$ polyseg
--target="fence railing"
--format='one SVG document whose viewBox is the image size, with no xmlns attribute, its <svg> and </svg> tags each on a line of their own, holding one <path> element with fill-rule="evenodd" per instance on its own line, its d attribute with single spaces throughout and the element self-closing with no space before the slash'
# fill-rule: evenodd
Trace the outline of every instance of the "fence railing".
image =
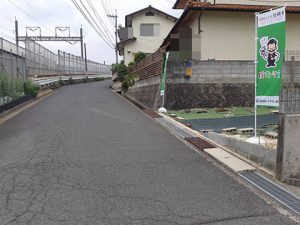
<svg viewBox="0 0 300 225">
<path fill-rule="evenodd" d="M 0 38 L 0 73 L 6 73 L 19 78 L 25 78 L 26 76 L 26 71 L 25 52 L 25 48 L 18 47 L 14 44 L 2 38 Z"/>
<path fill-rule="evenodd" d="M 141 80 L 143 80 L 152 77 L 161 75 L 163 67 L 163 54 L 159 49 L 158 51 L 148 56 L 136 64 L 133 69 L 133 74 L 134 74 Z"/>
<path fill-rule="evenodd" d="M 286 50 L 285 53 L 285 61 L 294 61 L 292 60 L 296 61 L 300 61 L 300 50 Z"/>
<path fill-rule="evenodd" d="M 25 48 L 20 47 L 0 37 L 0 72 L 8 74 L 15 77 L 23 77 L 24 79 L 28 76 L 39 76 L 72 75 L 107 75 L 111 74 L 111 66 L 99 63 L 87 59 L 87 72 L 85 61 L 83 58 L 59 50 L 57 54 L 49 50 L 36 42 L 28 40 L 25 43 Z"/>
</svg>

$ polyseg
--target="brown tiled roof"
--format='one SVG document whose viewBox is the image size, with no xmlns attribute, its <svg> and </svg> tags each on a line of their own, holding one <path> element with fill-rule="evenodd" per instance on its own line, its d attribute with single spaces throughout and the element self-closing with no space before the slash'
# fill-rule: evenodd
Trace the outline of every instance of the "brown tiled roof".
<svg viewBox="0 0 300 225">
<path fill-rule="evenodd" d="M 174 5 L 173 8 L 174 9 L 184 9 L 187 4 L 189 1 L 190 0 L 177 0 Z"/>
<path fill-rule="evenodd" d="M 194 2 L 190 1 L 187 5 L 188 10 L 189 9 L 200 9 L 216 11 L 232 11 L 251 12 L 257 12 L 270 9 L 270 8 L 274 8 L 276 6 L 256 5 L 252 5 L 232 4 L 213 4 L 202 2 Z M 300 13 L 300 7 L 298 6 L 287 6 L 286 8 L 286 12 L 289 13 Z"/>
</svg>

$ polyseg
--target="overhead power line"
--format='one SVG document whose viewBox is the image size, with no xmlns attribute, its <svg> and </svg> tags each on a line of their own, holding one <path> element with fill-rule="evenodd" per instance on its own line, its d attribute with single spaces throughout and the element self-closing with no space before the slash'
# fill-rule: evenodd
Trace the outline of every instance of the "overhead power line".
<svg viewBox="0 0 300 225">
<path fill-rule="evenodd" d="M 88 3 L 94 14 L 98 20 L 100 24 L 100 27 L 101 25 L 107 35 L 109 36 L 110 40 L 113 40 L 113 36 L 112 35 L 109 31 L 109 30 L 101 18 L 97 11 L 93 5 L 90 0 L 87 0 Z"/>
<path fill-rule="evenodd" d="M 87 8 L 81 0 L 80 1 L 85 10 L 88 14 L 94 23 L 99 30 L 102 35 L 102 37 L 104 37 L 106 41 L 107 41 L 113 45 L 113 42 L 109 36 L 109 35 L 107 36 L 105 28 L 104 27 L 104 31 L 103 32 L 103 28 L 101 28 L 95 20 L 93 16 L 92 16 Z"/>
<path fill-rule="evenodd" d="M 83 10 L 81 6 L 78 4 L 76 0 L 71 0 L 72 2 L 85 19 L 90 25 L 94 30 L 101 38 L 107 45 L 113 49 L 114 49 L 114 45 L 107 35 L 103 32 L 90 13 L 87 8 L 81 0 L 80 0 L 81 4 L 85 10 Z"/>
<path fill-rule="evenodd" d="M 38 22 L 39 20 L 31 15 L 23 9 L 10 0 L 7 1 L 10 3 L 16 8 L 32 19 L 34 21 L 35 21 L 42 26 L 44 25 L 42 24 L 39 22 Z M 44 28 L 47 30 L 53 34 L 55 33 L 47 28 Z"/>
</svg>

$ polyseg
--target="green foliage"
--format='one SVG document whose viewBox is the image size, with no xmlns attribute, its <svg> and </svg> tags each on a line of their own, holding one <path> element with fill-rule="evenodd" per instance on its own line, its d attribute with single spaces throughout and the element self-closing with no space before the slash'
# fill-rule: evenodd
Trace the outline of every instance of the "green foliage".
<svg viewBox="0 0 300 225">
<path fill-rule="evenodd" d="M 97 77 L 93 80 L 98 81 L 103 81 L 104 79 L 104 77 Z"/>
<path fill-rule="evenodd" d="M 70 77 L 69 80 L 69 84 L 74 84 L 74 81 L 72 77 Z"/>
<path fill-rule="evenodd" d="M 134 75 L 130 74 L 129 74 L 125 76 L 121 86 L 123 92 L 127 92 L 128 89 L 135 84 L 135 79 Z"/>
<path fill-rule="evenodd" d="M 116 71 L 117 64 L 112 64 L 111 68 L 111 72 L 114 74 Z"/>
<path fill-rule="evenodd" d="M 21 97 L 24 96 L 24 91 L 23 80 L 15 78 L 6 74 L 0 74 L 0 105 L 2 105 L 8 103 Z"/>
<path fill-rule="evenodd" d="M 128 67 L 136 65 L 135 64 L 135 62 L 130 62 L 128 65 Z"/>
<path fill-rule="evenodd" d="M 125 62 L 123 62 L 119 63 L 116 67 L 116 72 L 119 80 L 122 81 L 123 81 L 125 76 L 128 75 L 129 71 L 128 72 L 128 67 L 123 63 Z"/>
<path fill-rule="evenodd" d="M 135 54 L 134 55 L 134 62 L 137 63 L 146 57 L 146 54 L 143 52 L 139 52 Z"/>
<path fill-rule="evenodd" d="M 57 82 L 55 82 L 51 87 L 51 89 L 56 89 L 60 87 L 61 87 L 61 82 L 59 81 Z"/>
<path fill-rule="evenodd" d="M 59 85 L 62 86 L 64 85 L 64 82 L 60 77 L 59 81 Z"/>
<path fill-rule="evenodd" d="M 25 95 L 29 95 L 33 97 L 36 97 L 40 89 L 39 85 L 36 84 L 31 81 L 25 81 L 24 84 L 24 91 Z"/>
<path fill-rule="evenodd" d="M 133 67 L 135 66 L 135 62 L 130 62 L 128 65 L 128 69 L 129 73 L 132 73 L 133 71 Z"/>
</svg>

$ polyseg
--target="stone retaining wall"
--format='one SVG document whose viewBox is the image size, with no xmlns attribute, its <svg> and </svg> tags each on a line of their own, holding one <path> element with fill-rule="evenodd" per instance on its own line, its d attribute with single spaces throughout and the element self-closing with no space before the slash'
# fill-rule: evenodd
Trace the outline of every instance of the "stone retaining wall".
<svg viewBox="0 0 300 225">
<path fill-rule="evenodd" d="M 190 83 L 180 84 L 168 83 L 166 89 L 166 103 L 165 105 L 167 109 L 178 110 L 182 109 L 197 108 L 218 108 L 222 107 L 243 106 L 253 106 L 254 102 L 254 85 L 250 84 L 226 84 L 222 83 L 218 84 L 213 84 Z"/>
</svg>

